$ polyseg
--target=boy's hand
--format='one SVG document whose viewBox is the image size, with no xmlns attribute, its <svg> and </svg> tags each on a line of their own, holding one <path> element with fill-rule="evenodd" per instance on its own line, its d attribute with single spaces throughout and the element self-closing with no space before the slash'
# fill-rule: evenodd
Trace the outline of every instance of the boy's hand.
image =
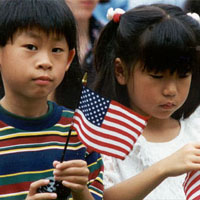
<svg viewBox="0 0 200 200">
<path fill-rule="evenodd" d="M 29 192 L 26 198 L 26 200 L 46 200 L 55 199 L 57 198 L 57 194 L 55 193 L 37 193 L 37 189 L 42 186 L 48 185 L 49 181 L 50 180 L 42 179 L 41 180 L 34 182 L 30 185 Z"/>
<path fill-rule="evenodd" d="M 84 190 L 86 186 L 88 181 L 89 169 L 87 168 L 87 164 L 85 161 L 81 160 L 69 160 L 71 161 L 66 161 L 62 163 L 58 162 L 59 161 L 54 161 L 53 165 L 55 168 L 54 172 L 54 176 L 55 180 L 62 181 L 62 184 L 66 187 L 70 188 L 72 191 L 73 192 L 80 193 Z"/>
</svg>

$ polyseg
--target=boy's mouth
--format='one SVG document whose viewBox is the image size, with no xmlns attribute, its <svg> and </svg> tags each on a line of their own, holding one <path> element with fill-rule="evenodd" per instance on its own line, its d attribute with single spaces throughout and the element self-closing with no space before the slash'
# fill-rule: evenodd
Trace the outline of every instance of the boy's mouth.
<svg viewBox="0 0 200 200">
<path fill-rule="evenodd" d="M 52 79 L 50 77 L 46 76 L 42 76 L 32 79 L 39 85 L 45 85 L 49 84 L 50 81 L 51 83 Z"/>
</svg>

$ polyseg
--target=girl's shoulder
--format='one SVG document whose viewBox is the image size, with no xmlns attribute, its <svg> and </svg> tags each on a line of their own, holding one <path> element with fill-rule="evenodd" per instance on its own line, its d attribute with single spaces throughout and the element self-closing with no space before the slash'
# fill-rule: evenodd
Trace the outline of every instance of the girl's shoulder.
<svg viewBox="0 0 200 200">
<path fill-rule="evenodd" d="M 184 135 L 188 138 L 189 141 L 193 141 L 200 140 L 200 105 L 191 116 L 185 119 L 181 120 L 180 121 L 182 128 L 183 126 L 183 131 Z"/>
</svg>

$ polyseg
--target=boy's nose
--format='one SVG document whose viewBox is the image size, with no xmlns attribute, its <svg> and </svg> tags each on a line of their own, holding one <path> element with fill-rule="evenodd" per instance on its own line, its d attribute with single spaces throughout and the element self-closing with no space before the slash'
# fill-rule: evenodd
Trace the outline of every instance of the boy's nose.
<svg viewBox="0 0 200 200">
<path fill-rule="evenodd" d="M 38 60 L 37 65 L 36 63 L 37 67 L 37 68 L 45 70 L 51 70 L 53 65 L 52 64 L 51 60 L 48 54 L 47 53 L 43 53 Z"/>
</svg>

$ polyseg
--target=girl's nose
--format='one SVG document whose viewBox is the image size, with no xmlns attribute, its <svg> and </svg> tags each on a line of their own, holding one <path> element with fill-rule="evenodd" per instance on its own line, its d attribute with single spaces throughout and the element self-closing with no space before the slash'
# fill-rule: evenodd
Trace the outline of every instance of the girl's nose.
<svg viewBox="0 0 200 200">
<path fill-rule="evenodd" d="M 165 85 L 163 89 L 163 95 L 166 96 L 172 97 L 176 96 L 177 92 L 177 90 L 176 81 L 168 81 Z"/>
<path fill-rule="evenodd" d="M 52 65 L 48 63 L 40 63 L 40 64 L 36 66 L 39 68 L 45 70 L 51 70 L 52 69 Z"/>
</svg>

